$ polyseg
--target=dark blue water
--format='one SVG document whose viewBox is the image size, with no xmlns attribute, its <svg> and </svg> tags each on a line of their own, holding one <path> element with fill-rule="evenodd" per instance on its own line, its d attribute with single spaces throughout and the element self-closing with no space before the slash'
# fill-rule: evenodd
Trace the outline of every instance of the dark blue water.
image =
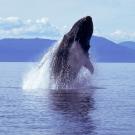
<svg viewBox="0 0 135 135">
<path fill-rule="evenodd" d="M 30 90 L 22 90 L 22 80 L 25 73 L 27 72 L 28 68 L 32 63 L 0 63 L 0 135 L 134 135 L 135 133 L 135 64 L 119 64 L 106 64 L 104 63 L 96 64 L 96 70 L 95 74 L 92 79 L 91 87 L 87 88 L 72 90 L 48 90 L 44 89 Z"/>
</svg>

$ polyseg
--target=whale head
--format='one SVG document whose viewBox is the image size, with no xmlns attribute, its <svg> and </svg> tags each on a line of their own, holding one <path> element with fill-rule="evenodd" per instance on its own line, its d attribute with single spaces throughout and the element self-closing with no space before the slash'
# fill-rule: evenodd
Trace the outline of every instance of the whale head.
<svg viewBox="0 0 135 135">
<path fill-rule="evenodd" d="M 70 42 L 70 40 L 73 41 L 77 41 L 81 46 L 83 50 L 83 51 L 87 53 L 90 47 L 90 41 L 93 31 L 93 22 L 91 17 L 89 16 L 85 16 L 87 17 L 84 17 L 77 21 L 73 26 L 70 31 L 65 35 L 67 35 L 67 39 L 68 37 Z"/>
<path fill-rule="evenodd" d="M 69 56 L 69 61 L 71 61 L 72 65 L 73 67 L 73 65 L 77 67 L 78 67 L 79 70 L 81 66 L 82 66 L 86 67 L 92 74 L 94 70 L 94 69 L 91 62 L 89 58 L 89 53 L 88 53 L 90 46 L 90 40 L 92 36 L 93 32 L 93 22 L 91 17 L 89 16 L 85 16 L 87 17 L 84 17 L 79 20 L 74 24 L 69 32 L 64 36 L 63 41 L 66 41 L 66 45 L 69 51 L 70 52 L 68 56 Z M 74 63 L 74 59 L 76 59 L 76 63 L 78 60 L 78 64 L 72 64 Z"/>
</svg>

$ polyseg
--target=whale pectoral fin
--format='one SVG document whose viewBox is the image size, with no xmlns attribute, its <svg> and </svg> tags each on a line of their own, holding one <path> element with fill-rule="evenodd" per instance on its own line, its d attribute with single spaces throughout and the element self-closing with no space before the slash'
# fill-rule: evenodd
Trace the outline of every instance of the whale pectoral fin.
<svg viewBox="0 0 135 135">
<path fill-rule="evenodd" d="M 86 60 L 88 61 L 84 64 L 84 68 L 85 66 L 91 73 L 92 75 L 94 72 L 94 68 L 90 60 Z"/>
</svg>

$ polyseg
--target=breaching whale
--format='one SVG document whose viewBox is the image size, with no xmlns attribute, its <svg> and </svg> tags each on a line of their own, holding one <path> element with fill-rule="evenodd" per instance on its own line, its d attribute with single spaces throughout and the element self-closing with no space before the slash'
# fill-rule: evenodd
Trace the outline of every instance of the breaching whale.
<svg viewBox="0 0 135 135">
<path fill-rule="evenodd" d="M 90 16 L 86 16 L 77 21 L 72 27 L 70 31 L 64 35 L 64 36 L 58 47 L 54 53 L 51 64 L 52 69 L 52 73 L 51 73 L 58 86 L 63 88 L 68 86 L 74 81 L 82 66 L 83 66 L 89 70 L 92 74 L 94 72 L 94 68 L 90 60 L 89 56 L 90 40 L 93 33 L 93 22 L 91 17 Z"/>
</svg>

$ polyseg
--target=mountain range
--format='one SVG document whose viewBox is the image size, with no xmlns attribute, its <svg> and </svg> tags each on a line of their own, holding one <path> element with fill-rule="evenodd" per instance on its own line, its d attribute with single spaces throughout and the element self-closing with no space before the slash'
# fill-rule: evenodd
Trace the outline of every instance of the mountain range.
<svg viewBox="0 0 135 135">
<path fill-rule="evenodd" d="M 1 39 L 0 42 L 0 61 L 3 62 L 30 62 L 39 61 L 44 54 L 48 49 L 50 47 L 56 42 L 56 40 L 44 39 L 36 38 L 34 39 Z M 97 62 L 135 62 L 135 42 L 129 41 L 118 43 L 116 43 L 103 37 L 101 37 L 93 36 L 91 42 L 90 41 L 91 46 L 90 51 L 90 56 Z"/>
<path fill-rule="evenodd" d="M 98 37 L 94 36 L 92 39 L 91 44 L 91 53 L 94 58 L 97 62 L 135 62 L 135 42 L 130 42 L 132 41 L 126 42 L 116 43 L 112 41 L 102 37 Z"/>
</svg>

